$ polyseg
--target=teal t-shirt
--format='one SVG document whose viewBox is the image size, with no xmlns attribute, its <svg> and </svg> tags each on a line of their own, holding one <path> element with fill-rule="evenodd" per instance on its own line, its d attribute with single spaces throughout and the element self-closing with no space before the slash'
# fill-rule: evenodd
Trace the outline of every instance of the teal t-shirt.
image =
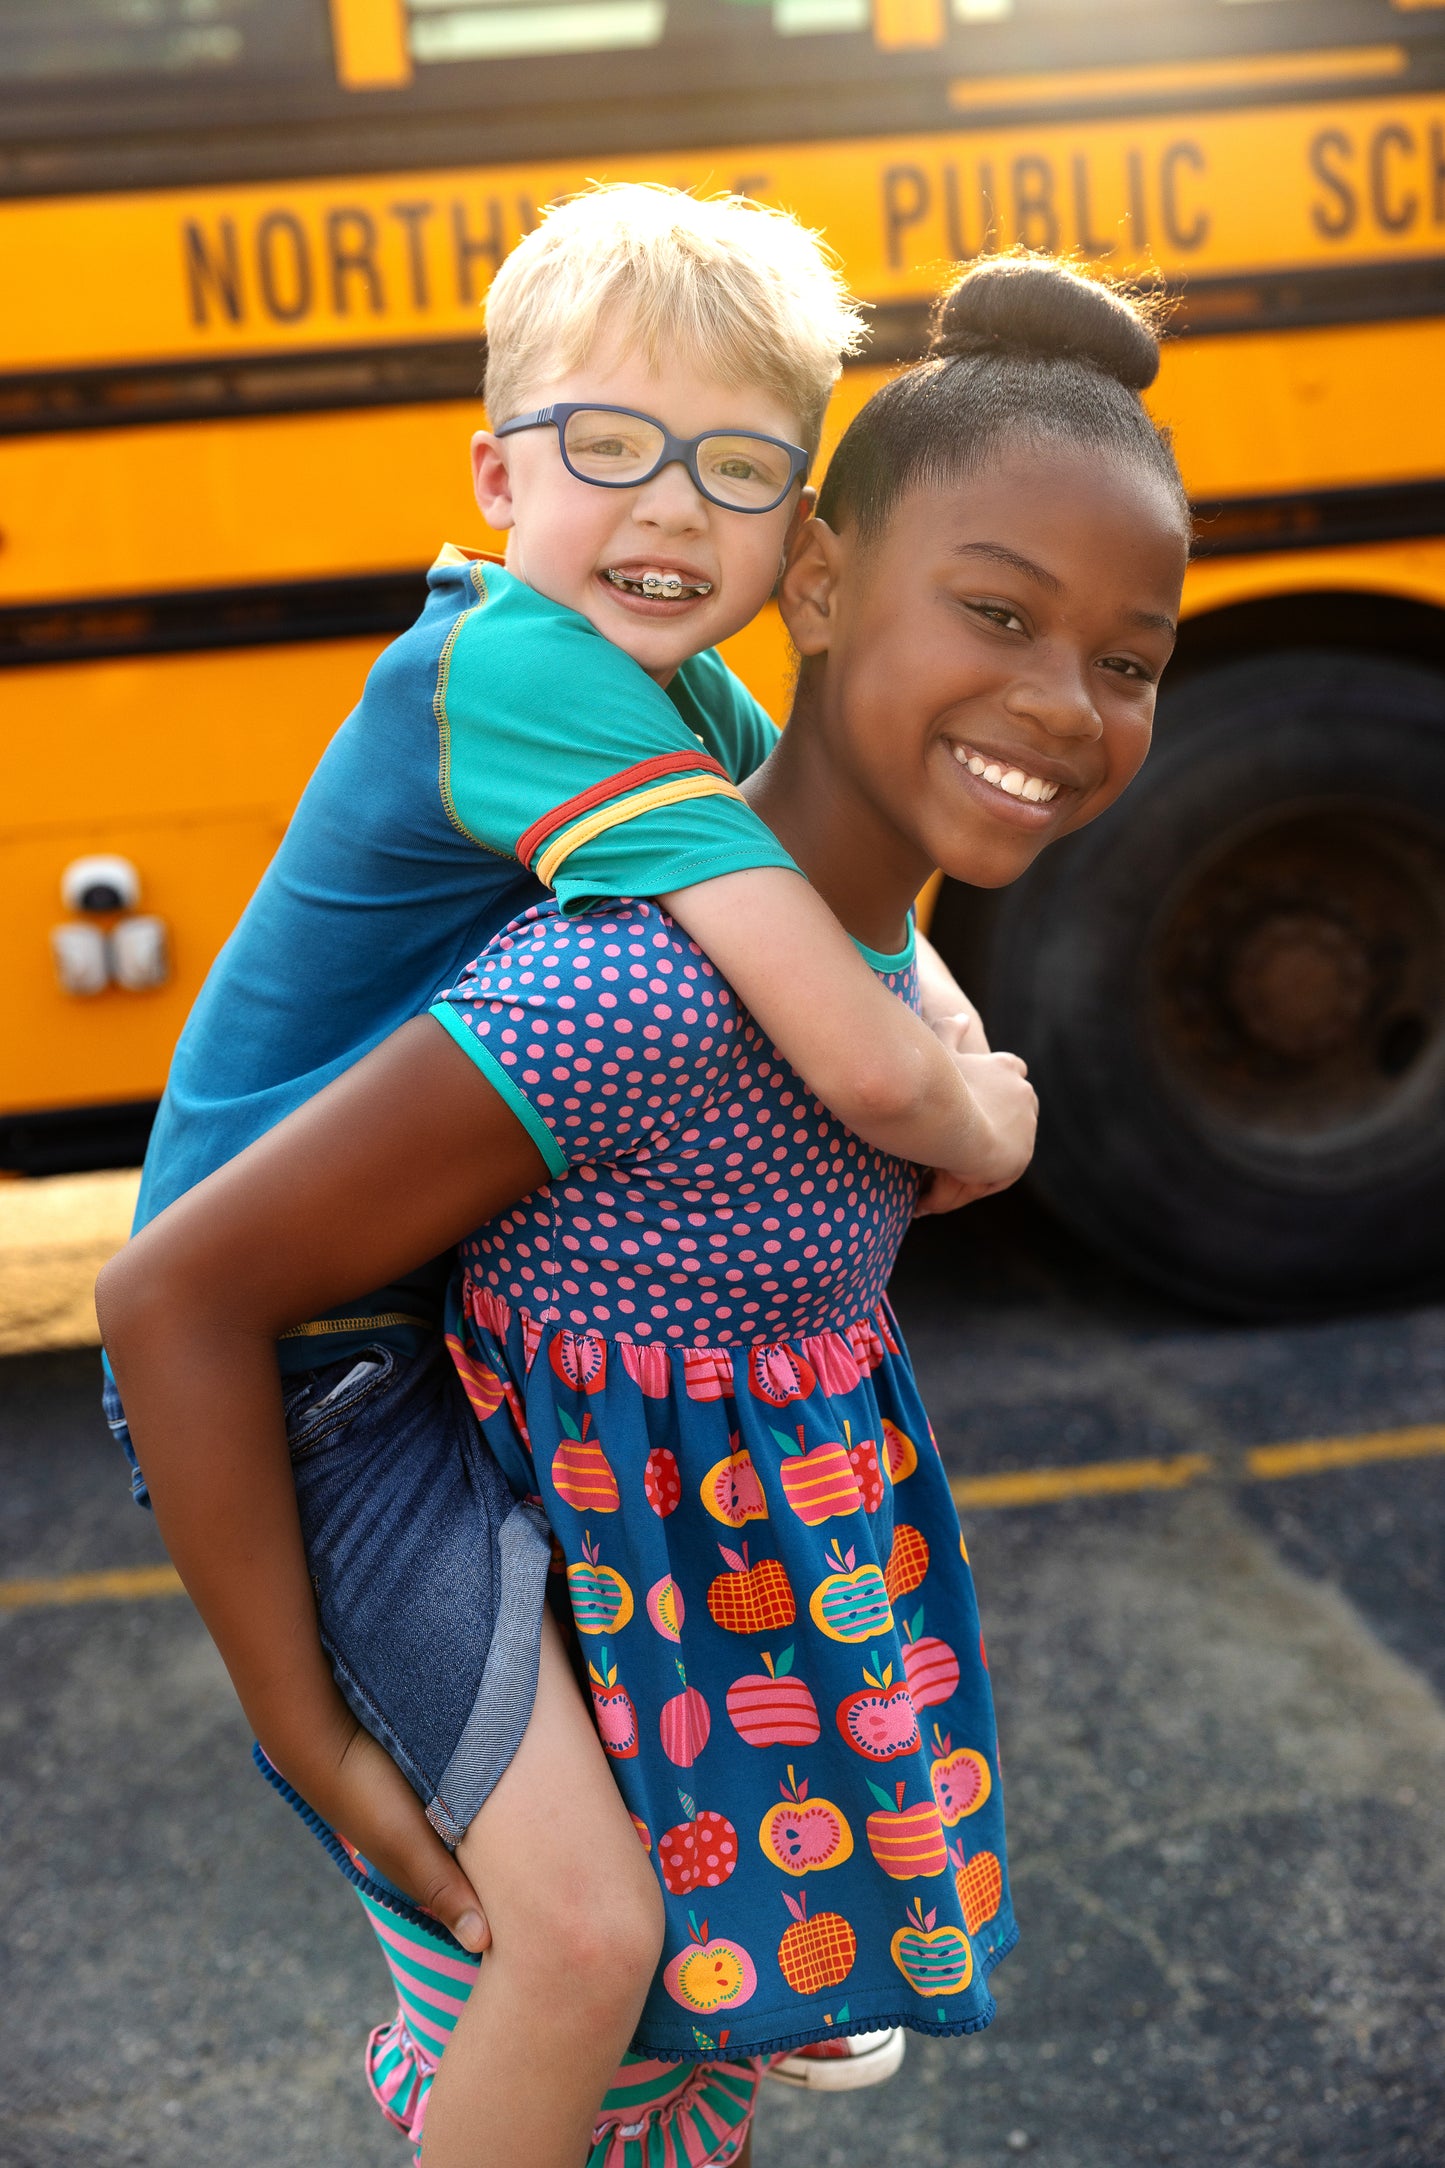
<svg viewBox="0 0 1445 2168">
<path fill-rule="evenodd" d="M 502 927 L 552 890 L 568 912 L 616 895 L 651 898 L 726 872 L 793 863 L 734 788 L 764 759 L 777 733 L 767 715 L 713 651 L 688 660 L 665 691 L 583 617 L 542 597 L 494 563 L 449 547 L 432 567 L 423 614 L 374 664 L 360 702 L 323 754 L 274 859 L 205 982 L 179 1041 L 147 1154 L 135 1224 L 139 1228 L 432 1003 Z M 441 1261 L 328 1319 L 305 1321 L 282 1344 L 283 1369 L 305 1368 L 377 1339 L 406 1342 L 435 1319 L 446 1274 Z"/>
</svg>

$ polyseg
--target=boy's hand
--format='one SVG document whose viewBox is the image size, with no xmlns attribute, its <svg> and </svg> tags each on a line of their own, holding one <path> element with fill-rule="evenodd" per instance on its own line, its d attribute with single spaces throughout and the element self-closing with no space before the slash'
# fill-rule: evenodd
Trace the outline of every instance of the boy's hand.
<svg viewBox="0 0 1445 2168">
<path fill-rule="evenodd" d="M 261 1742 L 278 1769 L 324 1819 L 384 1875 L 442 1923 L 470 1953 L 479 1954 L 491 1945 L 490 1929 L 478 1899 L 466 1877 L 427 1820 L 421 1802 L 395 1763 L 347 1710 L 345 1726 L 322 1745 L 314 1740 L 304 1750 L 282 1754 Z"/>
<path fill-rule="evenodd" d="M 951 1209 L 1008 1187 L 1020 1178 L 1033 1156 L 1038 1114 L 1037 1094 L 1027 1080 L 1027 1065 L 1016 1055 L 1003 1052 L 957 1052 L 954 1058 L 977 1109 L 978 1125 L 958 1164 L 938 1170 L 923 1209 L 932 1212 Z"/>
<path fill-rule="evenodd" d="M 987 1054 L 992 1052 L 979 1011 L 964 997 L 960 996 L 961 1006 L 947 1013 L 926 1017 L 930 1028 L 938 1039 L 955 1054 Z"/>
</svg>

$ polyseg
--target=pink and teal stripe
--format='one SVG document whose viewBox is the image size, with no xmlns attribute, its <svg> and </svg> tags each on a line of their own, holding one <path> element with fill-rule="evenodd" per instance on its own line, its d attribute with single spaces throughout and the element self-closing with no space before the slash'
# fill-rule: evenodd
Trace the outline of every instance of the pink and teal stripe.
<svg viewBox="0 0 1445 2168">
<path fill-rule="evenodd" d="M 601 2106 L 587 2168 L 723 2168 L 735 2160 L 745 2140 L 765 2062 L 755 2058 L 739 2063 L 668 2063 L 627 2056 Z M 384 2115 L 419 2142 L 433 2076 L 479 1968 L 450 1942 L 399 1916 L 358 1889 L 392 1978 L 399 2004 L 395 2019 L 371 2033 L 366 2054 L 367 2081 Z"/>
</svg>

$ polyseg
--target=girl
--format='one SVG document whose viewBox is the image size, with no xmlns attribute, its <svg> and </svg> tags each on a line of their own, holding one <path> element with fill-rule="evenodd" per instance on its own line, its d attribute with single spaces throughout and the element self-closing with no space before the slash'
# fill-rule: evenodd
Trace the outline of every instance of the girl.
<svg viewBox="0 0 1445 2168">
<path fill-rule="evenodd" d="M 770 2057 L 882 2026 L 970 2033 L 994 2015 L 987 1975 L 1013 1942 L 992 1709 L 968 1566 L 945 1478 L 883 1290 L 917 1194 L 917 1171 L 861 1145 L 812 1100 L 700 953 L 655 904 L 618 904 L 569 921 L 545 907 L 514 923 L 434 1007 L 160 1219 L 103 1276 L 101 1317 L 163 1528 L 225 1651 L 279 1572 L 232 1488 L 218 1508 L 207 1463 L 236 1456 L 274 1489 L 271 1343 L 279 1328 L 462 1239 L 451 1304 L 452 1351 L 488 1440 L 517 1492 L 544 1511 L 555 1546 L 552 1594 L 576 1641 L 610 1775 L 572 1715 L 527 1735 L 458 1855 L 488 1903 L 493 1949 L 480 1968 L 366 1864 L 373 1830 L 321 1831 L 368 1902 L 403 1991 L 400 2019 L 372 2044 L 372 2078 L 434 2167 L 532 2163 L 614 2162 L 742 2160 L 756 2080 Z M 1154 334 L 1123 296 L 1050 262 L 1009 258 L 975 267 L 941 303 L 931 357 L 875 395 L 850 428 L 786 566 L 781 605 L 802 664 L 791 725 L 749 795 L 890 987 L 915 997 L 909 903 L 934 867 L 983 887 L 1015 879 L 1046 844 L 1104 812 L 1143 761 L 1187 559 L 1188 510 L 1171 453 L 1138 399 L 1158 365 Z M 450 1574 L 466 1551 L 414 1490 L 396 1542 L 429 1621 L 446 1617 L 429 1561 L 442 1542 Z M 616 1901 L 569 1910 L 549 1868 L 580 1825 L 594 1832 Z M 302 1658 L 267 1627 L 300 1616 L 294 1590 L 249 1632 L 276 1680 Z M 544 1635 L 538 1705 L 567 1702 L 561 1640 Z M 635 2053 L 596 2117 L 599 2066 L 631 2037 Z M 192 1420 L 230 1410 L 208 1457 L 194 1451 Z"/>
</svg>

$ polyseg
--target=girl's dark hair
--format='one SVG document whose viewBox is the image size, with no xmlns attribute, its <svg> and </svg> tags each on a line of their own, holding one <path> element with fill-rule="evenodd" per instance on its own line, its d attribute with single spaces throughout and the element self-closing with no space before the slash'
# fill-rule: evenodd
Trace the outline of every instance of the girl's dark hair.
<svg viewBox="0 0 1445 2168">
<path fill-rule="evenodd" d="M 899 497 L 918 485 L 944 486 L 978 470 L 1010 440 L 1062 441 L 1131 458 L 1165 481 L 1188 532 L 1188 503 L 1167 432 L 1154 423 L 1140 399 L 1159 371 L 1159 339 L 1150 305 L 1128 290 L 1048 257 L 1021 253 L 978 261 L 938 298 L 928 356 L 877 391 L 852 421 L 833 456 L 820 492 L 818 514 L 836 530 L 852 521 L 867 541 L 883 531 Z"/>
</svg>

